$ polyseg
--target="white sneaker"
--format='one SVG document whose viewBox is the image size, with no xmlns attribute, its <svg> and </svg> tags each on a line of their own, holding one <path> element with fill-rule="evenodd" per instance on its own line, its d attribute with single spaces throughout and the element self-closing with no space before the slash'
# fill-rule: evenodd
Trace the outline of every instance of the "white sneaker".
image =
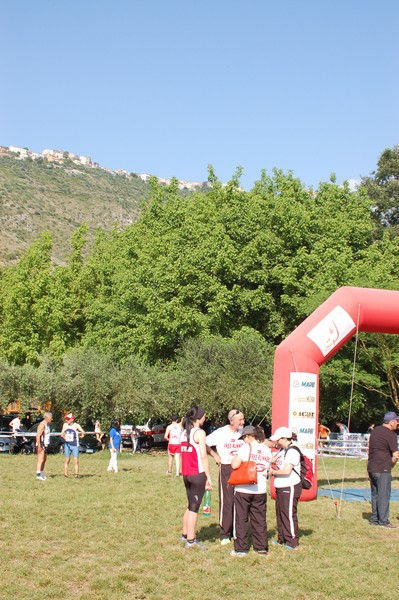
<svg viewBox="0 0 399 600">
<path fill-rule="evenodd" d="M 246 552 L 231 550 L 230 555 L 232 556 L 243 557 L 248 555 L 248 552 Z"/>
<path fill-rule="evenodd" d="M 41 473 L 37 475 L 36 478 L 36 479 L 41 480 L 45 480 L 47 479 L 45 475 Z"/>
<path fill-rule="evenodd" d="M 185 545 L 184 546 L 185 549 L 192 548 L 197 548 L 201 550 L 208 550 L 208 547 L 201 543 L 196 539 L 195 538 L 193 542 L 186 541 Z"/>
<path fill-rule="evenodd" d="M 114 470 L 110 467 L 108 467 L 107 470 L 108 472 L 112 472 Z"/>
<path fill-rule="evenodd" d="M 220 540 L 220 543 L 222 546 L 227 545 L 231 543 L 231 540 L 228 538 L 224 538 Z"/>
</svg>

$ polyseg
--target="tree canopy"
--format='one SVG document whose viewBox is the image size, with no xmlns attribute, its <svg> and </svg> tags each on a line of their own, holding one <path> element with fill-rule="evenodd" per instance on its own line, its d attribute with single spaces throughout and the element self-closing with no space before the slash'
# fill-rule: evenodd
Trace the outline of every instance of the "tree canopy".
<svg viewBox="0 0 399 600">
<path fill-rule="evenodd" d="M 69 259 L 65 266 L 53 266 L 51 260 L 52 237 L 45 233 L 32 244 L 18 263 L 0 272 L 0 354 L 8 368 L 36 367 L 35 392 L 65 408 L 72 407 L 86 417 L 117 414 L 137 419 L 152 414 L 165 416 L 172 410 L 182 410 L 192 401 L 202 402 L 213 417 L 221 417 L 231 404 L 244 406 L 248 414 L 267 414 L 270 407 L 273 348 L 338 287 L 345 285 L 399 289 L 398 271 L 399 237 L 393 235 L 389 209 L 373 191 L 375 185 L 387 190 L 393 199 L 398 147 L 382 153 L 376 175 L 353 192 L 346 183 L 322 182 L 317 189 L 308 188 L 292 174 L 276 170 L 270 175 L 264 172 L 249 192 L 239 188 L 240 170 L 223 186 L 210 168 L 211 188 L 182 197 L 174 180 L 168 188 L 151 181 L 152 196 L 143 203 L 140 219 L 122 231 L 105 232 L 99 229 L 92 245 L 87 247 L 87 226 L 82 226 L 73 234 Z M 392 336 L 362 336 L 356 377 L 355 418 L 360 424 L 387 406 L 399 406 L 397 355 L 399 347 Z M 321 409 L 324 418 L 346 417 L 348 406 L 353 348 L 349 345 L 321 370 Z M 3 401 L 10 396 L 3 391 Z"/>
</svg>

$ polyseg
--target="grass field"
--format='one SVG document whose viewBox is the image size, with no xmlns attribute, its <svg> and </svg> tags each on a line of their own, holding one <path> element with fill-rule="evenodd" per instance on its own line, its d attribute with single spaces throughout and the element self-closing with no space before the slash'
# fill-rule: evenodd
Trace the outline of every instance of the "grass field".
<svg viewBox="0 0 399 600">
<path fill-rule="evenodd" d="M 167 460 L 163 452 L 139 455 L 121 454 L 119 474 L 107 473 L 108 452 L 80 457 L 81 479 L 63 478 L 63 456 L 49 456 L 46 471 L 48 478 L 45 482 L 35 480 L 35 456 L 0 456 L 1 473 L 0 598 L 21 600 L 30 599 L 88 599 L 187 600 L 229 598 L 267 598 L 271 595 L 296 600 L 334 598 L 399 599 L 395 577 L 399 539 L 399 531 L 369 526 L 370 505 L 366 502 L 344 503 L 339 520 L 332 499 L 321 497 L 313 502 L 299 504 L 301 543 L 298 551 L 290 553 L 281 548 L 271 546 L 269 558 L 259 557 L 251 552 L 246 558 L 229 557 L 230 547 L 221 547 L 218 542 L 217 511 L 217 492 L 213 493 L 211 518 L 199 517 L 199 536 L 209 546 L 209 551 L 184 550 L 178 542 L 181 531 L 181 518 L 186 502 L 182 479 L 165 476 Z M 345 487 L 366 487 L 365 461 L 347 460 Z M 329 477 L 335 486 L 340 486 L 344 459 L 327 459 L 325 463 Z M 270 537 L 275 537 L 274 503 L 269 497 L 267 519 Z M 398 525 L 399 503 L 391 503 L 391 521 Z M 320 463 L 319 476 L 324 486 L 324 468 Z M 218 475 L 213 464 L 214 482 Z"/>
</svg>

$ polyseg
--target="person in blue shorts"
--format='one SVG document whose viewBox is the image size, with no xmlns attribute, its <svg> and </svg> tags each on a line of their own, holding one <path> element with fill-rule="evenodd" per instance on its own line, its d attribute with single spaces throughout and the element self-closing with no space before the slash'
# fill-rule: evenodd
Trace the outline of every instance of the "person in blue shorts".
<svg viewBox="0 0 399 600">
<path fill-rule="evenodd" d="M 83 437 L 85 433 L 81 426 L 75 422 L 75 417 L 73 413 L 70 413 L 65 416 L 65 422 L 62 427 L 61 436 L 64 440 L 64 451 L 65 455 L 64 474 L 66 478 L 68 477 L 70 457 L 72 453 L 74 459 L 74 473 L 76 480 L 79 476 L 79 438 Z"/>
</svg>

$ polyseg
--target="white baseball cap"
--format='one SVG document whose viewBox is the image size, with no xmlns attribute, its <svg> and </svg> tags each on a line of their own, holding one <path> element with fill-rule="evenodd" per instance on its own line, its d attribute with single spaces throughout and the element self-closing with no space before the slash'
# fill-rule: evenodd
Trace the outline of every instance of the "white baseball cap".
<svg viewBox="0 0 399 600">
<path fill-rule="evenodd" d="M 278 427 L 275 432 L 269 439 L 272 441 L 277 441 L 282 438 L 292 439 L 292 431 L 290 428 L 286 427 Z"/>
</svg>

